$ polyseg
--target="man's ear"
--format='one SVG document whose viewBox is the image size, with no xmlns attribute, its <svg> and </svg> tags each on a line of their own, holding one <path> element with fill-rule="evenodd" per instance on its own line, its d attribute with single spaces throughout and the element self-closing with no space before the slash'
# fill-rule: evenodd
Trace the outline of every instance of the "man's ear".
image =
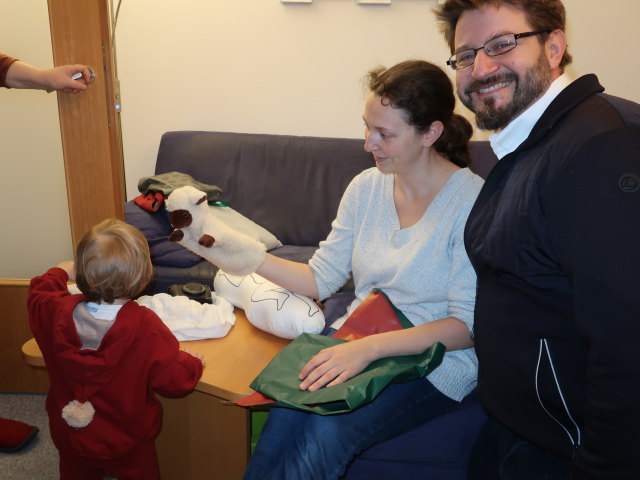
<svg viewBox="0 0 640 480">
<path fill-rule="evenodd" d="M 430 147 L 439 139 L 442 134 L 444 129 L 444 124 L 440 121 L 434 121 L 424 133 L 423 136 L 423 146 Z"/>
<path fill-rule="evenodd" d="M 556 29 L 550 33 L 545 45 L 545 52 L 550 66 L 552 70 L 559 68 L 562 58 L 567 47 L 566 33 L 559 29 Z"/>
</svg>

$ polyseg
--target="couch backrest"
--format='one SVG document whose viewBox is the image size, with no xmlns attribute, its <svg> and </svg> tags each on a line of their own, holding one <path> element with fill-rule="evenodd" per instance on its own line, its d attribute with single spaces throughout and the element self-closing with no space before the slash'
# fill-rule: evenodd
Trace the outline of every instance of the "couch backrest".
<svg viewBox="0 0 640 480">
<path fill-rule="evenodd" d="M 285 244 L 300 245 L 316 245 L 328 235 L 341 197 L 347 185 L 357 173 L 374 165 L 370 154 L 363 150 L 363 139 L 349 139 L 221 132 L 174 131 L 165 133 L 161 138 L 156 166 L 156 174 L 178 171 L 188 174 L 200 182 L 218 186 L 224 191 L 223 198 L 233 208 L 273 233 Z M 472 169 L 485 176 L 496 161 L 487 142 L 472 142 Z"/>
</svg>

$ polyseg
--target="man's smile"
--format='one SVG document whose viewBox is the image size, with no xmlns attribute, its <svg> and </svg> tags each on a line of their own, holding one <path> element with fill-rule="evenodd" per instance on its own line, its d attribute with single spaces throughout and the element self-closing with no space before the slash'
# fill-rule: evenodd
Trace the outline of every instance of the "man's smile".
<svg viewBox="0 0 640 480">
<path fill-rule="evenodd" d="M 486 94 L 507 86 L 511 84 L 511 82 L 507 81 L 506 82 L 502 82 L 486 87 L 477 89 L 477 92 L 481 94 Z"/>
<path fill-rule="evenodd" d="M 503 74 L 496 77 L 486 79 L 481 81 L 477 80 L 470 84 L 464 93 L 469 96 L 474 93 L 481 95 L 487 94 L 509 86 L 517 81 L 517 75 L 513 74 Z"/>
</svg>

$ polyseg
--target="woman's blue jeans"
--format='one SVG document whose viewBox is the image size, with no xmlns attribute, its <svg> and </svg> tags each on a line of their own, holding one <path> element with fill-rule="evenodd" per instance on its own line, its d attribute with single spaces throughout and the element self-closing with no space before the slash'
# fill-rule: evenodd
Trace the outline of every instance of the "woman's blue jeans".
<svg viewBox="0 0 640 480">
<path fill-rule="evenodd" d="M 345 474 L 347 467 L 357 454 L 375 444 L 398 435 L 453 409 L 459 403 L 441 394 L 427 379 L 418 379 L 406 383 L 389 385 L 373 402 L 346 414 L 323 416 L 286 408 L 272 408 L 263 429 L 257 446 L 244 476 L 244 480 L 295 480 L 336 479 Z"/>
</svg>

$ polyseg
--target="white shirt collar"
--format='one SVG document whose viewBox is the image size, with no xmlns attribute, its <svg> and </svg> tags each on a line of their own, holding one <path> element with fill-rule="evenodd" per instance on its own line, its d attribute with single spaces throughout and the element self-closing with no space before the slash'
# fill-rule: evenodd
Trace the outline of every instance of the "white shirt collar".
<svg viewBox="0 0 640 480">
<path fill-rule="evenodd" d="M 86 306 L 88 310 L 95 318 L 105 320 L 111 321 L 115 320 L 119 311 L 123 305 L 121 304 L 108 304 L 104 303 L 100 304 L 92 302 L 86 302 Z"/>
<path fill-rule="evenodd" d="M 502 130 L 489 136 L 489 140 L 492 148 L 497 157 L 501 159 L 516 149 L 529 135 L 534 126 L 550 104 L 561 91 L 569 85 L 571 82 L 566 72 L 553 81 L 543 96 L 512 121 Z"/>
</svg>

